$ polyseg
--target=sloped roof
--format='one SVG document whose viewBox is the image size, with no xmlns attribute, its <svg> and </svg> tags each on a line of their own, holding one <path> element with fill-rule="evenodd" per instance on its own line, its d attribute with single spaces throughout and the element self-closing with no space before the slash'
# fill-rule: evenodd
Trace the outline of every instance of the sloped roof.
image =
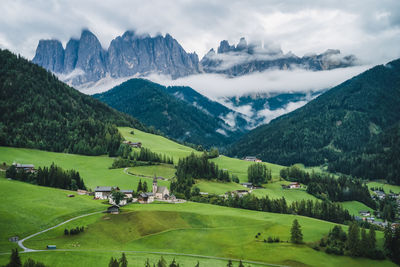
<svg viewBox="0 0 400 267">
<path fill-rule="evenodd" d="M 120 190 L 120 192 L 125 193 L 133 193 L 133 190 Z"/>
<path fill-rule="evenodd" d="M 167 191 L 169 192 L 170 191 L 166 188 L 168 187 L 162 186 L 158 187 L 157 188 L 157 192 L 155 193 L 163 193 Z"/>
<path fill-rule="evenodd" d="M 115 189 L 119 190 L 120 189 L 116 186 L 110 187 L 112 186 L 98 186 L 95 188 L 95 192 L 110 192 L 113 190 L 111 189 Z"/>
</svg>

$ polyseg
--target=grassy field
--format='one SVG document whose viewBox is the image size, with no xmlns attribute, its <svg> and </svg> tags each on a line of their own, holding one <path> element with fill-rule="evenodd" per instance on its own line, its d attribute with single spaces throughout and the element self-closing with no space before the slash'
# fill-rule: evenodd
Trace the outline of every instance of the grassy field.
<svg viewBox="0 0 400 267">
<path fill-rule="evenodd" d="M 216 182 L 214 181 L 201 180 L 197 180 L 195 186 L 199 187 L 200 191 L 203 192 L 207 192 L 211 194 L 215 194 L 220 195 L 225 193 L 229 191 L 242 190 L 246 189 L 246 188 L 239 184 L 231 182 L 227 183 Z"/>
<path fill-rule="evenodd" d="M 246 161 L 238 159 L 226 157 L 227 156 L 220 156 L 220 157 L 210 160 L 216 163 L 220 168 L 228 170 L 231 173 L 236 174 L 239 178 L 240 182 L 246 182 L 248 181 L 247 172 L 248 167 L 252 164 L 255 164 L 252 162 Z M 264 163 L 270 170 L 271 168 L 273 178 L 277 178 L 280 176 L 279 173 L 282 168 L 284 168 L 284 166 L 268 163 Z"/>
<path fill-rule="evenodd" d="M 350 215 L 359 216 L 359 211 L 370 211 L 372 215 L 373 210 L 364 204 L 360 202 L 356 201 L 347 201 L 345 202 L 341 202 L 342 206 L 349 211 Z"/>
<path fill-rule="evenodd" d="M 139 177 L 126 174 L 122 169 L 108 169 L 112 165 L 113 159 L 106 156 L 86 156 L 71 154 L 59 153 L 30 149 L 6 147 L 0 147 L 0 163 L 5 162 L 9 164 L 15 162 L 29 164 L 34 164 L 36 168 L 40 166 L 50 166 L 53 162 L 65 169 L 76 169 L 84 180 L 86 186 L 94 190 L 96 186 L 118 186 L 122 189 L 132 189 L 136 190 L 139 179 L 146 180 L 148 184 L 152 184 L 152 179 Z M 159 181 L 159 185 L 165 186 L 169 186 L 169 181 Z"/>
<path fill-rule="evenodd" d="M 371 182 L 367 183 L 367 185 L 369 188 L 374 187 L 374 188 L 379 187 L 383 187 L 385 193 L 390 193 L 390 191 L 393 191 L 395 193 L 400 193 L 400 186 L 392 185 L 384 183 L 378 182 Z"/>
<path fill-rule="evenodd" d="M 78 266 L 77 263 L 81 266 L 90 267 L 107 266 L 111 257 L 118 258 L 122 257 L 120 252 L 100 251 L 55 251 L 50 252 L 30 253 L 20 254 L 23 262 L 29 258 L 46 263 L 47 266 L 51 266 L 74 267 Z M 192 267 L 196 265 L 199 260 L 199 262 L 201 267 L 219 267 L 227 265 L 227 260 L 222 260 L 212 259 L 173 255 L 162 255 L 168 264 L 174 259 L 183 267 L 187 266 Z M 161 256 L 158 254 L 125 252 L 128 262 L 128 266 L 136 267 L 137 266 L 144 266 L 147 258 L 152 266 L 157 263 Z M 9 262 L 9 255 L 0 255 L 0 267 Z M 245 266 L 250 266 L 254 267 L 261 266 L 265 266 L 267 265 L 249 264 L 246 263 Z M 234 266 L 238 266 L 238 263 L 234 262 Z"/>
<path fill-rule="evenodd" d="M 95 215 L 83 218 L 33 238 L 25 243 L 28 247 L 42 248 L 48 244 L 54 244 L 61 249 L 76 249 L 84 251 L 149 251 L 191 254 L 243 259 L 296 266 L 393 266 L 389 261 L 373 261 L 365 259 L 329 255 L 322 252 L 318 252 L 305 245 L 294 245 L 286 242 L 271 244 L 262 242 L 254 237 L 259 232 L 263 237 L 272 236 L 278 236 L 284 241 L 289 239 L 290 227 L 293 219 L 297 218 L 301 224 L 305 242 L 312 242 L 318 240 L 332 228 L 334 224 L 314 219 L 298 216 L 259 212 L 195 203 L 183 204 L 159 204 L 141 205 L 133 204 L 125 207 L 123 212 L 118 215 Z M 64 227 L 72 227 L 86 225 L 85 232 L 75 236 L 64 236 L 63 231 Z M 378 232 L 379 243 L 382 243 L 382 233 Z"/>
<path fill-rule="evenodd" d="M 126 127 L 120 127 L 119 130 L 126 140 L 137 142 L 142 142 L 143 147 L 149 148 L 151 150 L 158 153 L 162 153 L 168 155 L 173 156 L 175 165 L 179 158 L 185 157 L 189 155 L 193 152 L 198 154 L 202 153 L 190 148 L 182 145 L 160 136 L 155 135 L 146 133 L 138 130 L 134 130 L 134 136 L 130 132 L 134 129 Z M 210 160 L 214 162 L 222 169 L 227 169 L 231 173 L 236 174 L 239 178 L 241 182 L 247 182 L 247 167 L 254 163 L 238 159 L 230 158 L 225 156 L 221 156 L 217 158 Z M 277 165 L 275 164 L 265 163 L 267 167 L 271 169 L 273 177 L 279 177 L 279 172 L 284 166 Z"/>
<path fill-rule="evenodd" d="M 105 210 L 106 206 L 99 201 L 92 200 L 92 197 L 76 195 L 74 192 L 44 187 L 37 186 L 17 181 L 11 181 L 0 177 L 0 192 L 1 196 L 0 207 L 0 252 L 8 251 L 12 247 L 16 247 L 16 244 L 8 241 L 8 238 L 15 236 L 23 237 L 61 222 L 65 220 L 82 214 L 100 210 Z M 71 193 L 75 194 L 75 197 L 66 197 Z"/>
<path fill-rule="evenodd" d="M 170 179 L 174 177 L 175 175 L 176 170 L 174 166 L 172 165 L 164 164 L 160 164 L 162 165 L 145 166 L 141 166 L 128 168 L 128 172 L 131 173 L 139 175 L 150 176 L 161 176 L 165 178 Z"/>
<path fill-rule="evenodd" d="M 265 185 L 264 184 L 265 189 L 257 189 L 252 191 L 252 195 L 253 194 L 258 197 L 263 197 L 267 195 L 268 195 L 269 198 L 273 199 L 285 197 L 286 201 L 289 202 L 297 201 L 302 200 L 308 200 L 308 199 L 312 200 L 316 200 L 316 198 L 305 191 L 307 190 L 303 188 L 297 189 L 284 189 L 282 188 L 282 184 L 288 185 L 291 182 L 283 181 L 278 181 L 276 182 L 269 183 Z"/>
<path fill-rule="evenodd" d="M 201 154 L 193 149 L 183 145 L 179 144 L 164 137 L 156 135 L 143 132 L 139 130 L 126 127 L 118 127 L 120 132 L 126 140 L 136 142 L 141 142 L 143 147 L 148 148 L 154 152 L 165 154 L 174 157 L 174 163 L 177 164 L 178 160 L 189 155 L 193 152 Z M 133 135 L 129 132 L 134 131 Z"/>
</svg>

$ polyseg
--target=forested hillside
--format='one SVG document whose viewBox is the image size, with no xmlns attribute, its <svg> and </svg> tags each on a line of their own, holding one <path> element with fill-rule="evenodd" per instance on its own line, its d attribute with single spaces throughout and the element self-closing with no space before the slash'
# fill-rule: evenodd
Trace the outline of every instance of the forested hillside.
<svg viewBox="0 0 400 267">
<path fill-rule="evenodd" d="M 230 148 L 230 154 L 238 156 L 253 155 L 267 161 L 287 165 L 300 162 L 309 165 L 318 165 L 328 162 L 331 170 L 371 178 L 387 178 L 393 182 L 399 183 L 399 175 L 400 164 L 395 164 L 398 162 L 399 128 L 394 126 L 400 121 L 400 60 L 396 60 L 384 65 L 379 65 L 335 87 L 300 109 L 276 119 L 269 124 L 257 128 L 246 135 Z"/>
<path fill-rule="evenodd" d="M 216 146 L 221 147 L 237 139 L 238 133 L 232 129 L 216 114 L 212 114 L 194 106 L 186 101 L 180 99 L 172 94 L 177 93 L 172 90 L 168 92 L 166 87 L 143 79 L 131 79 L 112 89 L 104 93 L 94 95 L 94 97 L 116 109 L 136 117 L 147 125 L 152 126 L 166 134 L 169 137 L 179 140 L 201 145 L 207 147 Z"/>
<path fill-rule="evenodd" d="M 0 50 L 0 145 L 43 149 L 52 151 L 94 155 L 109 153 L 113 154 L 118 148 L 122 139 L 116 126 L 129 126 L 144 130 L 143 125 L 135 119 L 119 112 L 96 100 L 89 96 L 83 94 L 61 82 L 53 74 L 21 57 L 17 56 L 6 50 Z"/>
</svg>

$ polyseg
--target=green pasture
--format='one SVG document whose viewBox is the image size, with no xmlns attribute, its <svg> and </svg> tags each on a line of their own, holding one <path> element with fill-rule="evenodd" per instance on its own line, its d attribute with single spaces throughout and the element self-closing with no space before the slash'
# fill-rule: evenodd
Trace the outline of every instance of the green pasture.
<svg viewBox="0 0 400 267">
<path fill-rule="evenodd" d="M 388 183 L 376 182 L 370 182 L 368 183 L 367 184 L 368 188 L 372 188 L 383 187 L 385 193 L 390 193 L 390 191 L 394 192 L 395 193 L 400 193 L 400 186 L 387 184 Z"/>
<path fill-rule="evenodd" d="M 256 189 L 252 191 L 252 195 L 253 194 L 258 197 L 265 197 L 266 195 L 271 199 L 275 199 L 284 197 L 285 198 L 287 202 L 299 201 L 304 199 L 305 200 L 316 200 L 316 198 L 310 194 L 307 193 L 306 190 L 302 184 L 303 188 L 295 189 L 284 189 L 283 190 L 282 185 L 286 185 L 290 183 L 291 182 L 283 181 L 278 181 L 266 184 L 265 184 L 263 189 Z"/>
<path fill-rule="evenodd" d="M 0 252 L 8 251 L 11 247 L 16 247 L 16 244 L 8 241 L 9 237 L 17 236 L 21 238 L 25 237 L 31 234 L 57 224 L 68 219 L 79 215 L 96 211 L 105 210 L 107 206 L 98 201 L 92 200 L 93 197 L 76 195 L 76 192 L 32 185 L 27 183 L 0 178 L 0 192 L 1 196 L 0 207 Z M 76 197 L 68 197 L 69 194 L 74 194 Z"/>
<path fill-rule="evenodd" d="M 73 169 L 78 170 L 87 187 L 94 190 L 96 186 L 118 186 L 122 189 L 131 189 L 136 190 L 139 179 L 145 180 L 148 184 L 152 184 L 152 179 L 134 176 L 125 173 L 123 169 L 108 169 L 112 165 L 113 159 L 106 156 L 87 156 L 72 154 L 58 153 L 32 149 L 5 147 L 0 147 L 0 163 L 5 162 L 8 164 L 15 162 L 29 164 L 34 164 L 36 169 L 40 166 L 50 166 L 53 162 L 57 165 L 65 169 Z M 159 185 L 169 186 L 169 181 L 159 181 Z"/>
<path fill-rule="evenodd" d="M 350 215 L 359 216 L 360 216 L 359 211 L 370 211 L 372 215 L 373 210 L 364 204 L 360 202 L 356 201 L 347 201 L 345 202 L 340 202 L 344 208 L 348 210 L 350 214 Z"/>
<path fill-rule="evenodd" d="M 173 178 L 175 175 L 176 170 L 174 166 L 173 165 L 165 164 L 159 164 L 161 165 L 141 166 L 128 168 L 127 171 L 130 173 L 138 175 L 151 176 L 151 177 L 156 176 L 160 176 L 169 179 Z"/>
<path fill-rule="evenodd" d="M 220 195 L 224 194 L 229 191 L 242 190 L 246 190 L 248 189 L 239 184 L 232 182 L 227 183 L 227 182 L 222 183 L 222 182 L 211 181 L 203 180 L 197 180 L 195 184 L 200 190 L 202 192 L 207 192 L 211 194 L 215 194 Z"/>
<path fill-rule="evenodd" d="M 146 205 L 132 204 L 125 207 L 120 215 L 108 215 L 100 214 L 83 218 L 35 237 L 24 244 L 29 247 L 40 249 L 51 243 L 57 245 L 57 249 L 69 249 L 87 251 L 144 251 L 193 254 L 200 255 L 242 259 L 279 264 L 301 266 L 305 265 L 320 266 L 393 266 L 389 261 L 373 261 L 365 259 L 329 255 L 322 252 L 318 252 L 305 245 L 295 245 L 285 242 L 289 239 L 290 228 L 294 218 L 298 219 L 302 227 L 305 243 L 313 242 L 318 240 L 330 230 L 334 224 L 327 222 L 299 216 L 260 212 L 188 202 L 184 204 L 150 204 Z M 74 236 L 64 236 L 63 229 L 77 226 L 86 226 L 85 232 Z M 254 236 L 260 232 L 263 239 L 269 236 L 279 237 L 284 242 L 271 244 L 263 242 Z M 378 231 L 377 236 L 380 244 L 382 242 L 382 233 Z"/>
</svg>

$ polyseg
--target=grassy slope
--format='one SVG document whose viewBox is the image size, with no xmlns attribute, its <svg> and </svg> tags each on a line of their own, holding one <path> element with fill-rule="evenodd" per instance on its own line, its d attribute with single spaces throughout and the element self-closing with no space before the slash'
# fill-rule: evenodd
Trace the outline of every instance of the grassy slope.
<svg viewBox="0 0 400 267">
<path fill-rule="evenodd" d="M 141 166 L 128 168 L 128 172 L 134 174 L 148 176 L 152 176 L 156 175 L 157 176 L 161 176 L 168 179 L 173 178 L 175 175 L 176 170 L 173 165 L 163 164 L 159 165 L 149 166 Z"/>
<path fill-rule="evenodd" d="M 113 159 L 106 156 L 86 156 L 51 152 L 29 149 L 4 147 L 0 147 L 0 163 L 5 162 L 9 164 L 13 162 L 32 164 L 36 167 L 43 166 L 50 166 L 53 162 L 65 169 L 74 169 L 80 172 L 81 177 L 84 179 L 86 186 L 93 189 L 97 186 L 118 186 L 123 189 L 132 189 L 136 190 L 139 179 L 146 180 L 149 185 L 153 182 L 151 178 L 141 178 L 124 173 L 123 169 L 108 169 L 112 165 Z M 168 186 L 170 182 L 164 181 L 159 181 L 160 185 Z"/>
<path fill-rule="evenodd" d="M 286 201 L 291 202 L 300 200 L 304 199 L 306 200 L 310 199 L 312 200 L 316 200 L 316 199 L 313 195 L 308 194 L 304 188 L 296 189 L 282 189 L 282 184 L 288 184 L 291 182 L 283 181 L 279 181 L 275 182 L 264 185 L 265 189 L 259 189 L 253 190 L 253 192 L 252 193 L 258 197 L 263 197 L 268 194 L 268 197 L 273 199 L 285 197 Z"/>
<path fill-rule="evenodd" d="M 348 210 L 350 214 L 356 216 L 360 216 L 359 213 L 359 211 L 363 210 L 364 211 L 370 211 L 372 214 L 373 210 L 364 204 L 360 202 L 356 201 L 347 201 L 345 202 L 341 202 L 344 208 Z"/>
<path fill-rule="evenodd" d="M 197 180 L 196 182 L 196 186 L 199 187 L 200 191 L 203 192 L 207 192 L 211 194 L 216 194 L 220 195 L 225 193 L 229 191 L 242 190 L 246 189 L 246 188 L 239 184 L 231 182 L 229 183 L 224 183 L 212 181 L 202 180 Z"/>
<path fill-rule="evenodd" d="M 189 155 L 193 152 L 198 153 L 193 149 L 183 145 L 179 144 L 164 137 L 143 132 L 139 130 L 126 127 L 119 127 L 120 132 L 126 140 L 137 142 L 142 142 L 143 147 L 149 148 L 154 152 L 165 154 L 171 156 L 173 156 L 175 165 L 178 161 L 178 160 Z M 129 133 L 134 129 L 134 135 Z"/>
<path fill-rule="evenodd" d="M 72 192 L 69 191 L 37 186 L 17 181 L 10 181 L 0 177 L 0 193 L 1 197 L 0 206 L 0 241 L 0 251 L 7 251 L 12 247 L 16 247 L 15 243 L 9 243 L 8 238 L 14 236 L 24 237 L 37 231 L 52 226 L 65 220 L 82 214 L 100 210 L 105 210 L 105 206 L 98 201 L 94 201 L 88 196 L 81 196 L 77 195 L 72 198 L 66 196 Z"/>
<path fill-rule="evenodd" d="M 384 183 L 376 182 L 371 182 L 367 183 L 367 185 L 369 188 L 374 187 L 383 187 L 385 193 L 390 193 L 390 190 L 394 192 L 395 193 L 400 193 L 400 186 L 392 185 Z"/>
<path fill-rule="evenodd" d="M 174 252 L 245 259 L 300 266 L 304 264 L 314 266 L 391 266 L 389 261 L 372 261 L 365 259 L 333 256 L 320 252 L 315 251 L 306 246 L 293 245 L 289 243 L 270 244 L 257 241 L 255 234 L 260 232 L 264 238 L 268 236 L 278 236 L 283 240 L 289 239 L 290 226 L 295 216 L 302 226 L 305 242 L 312 242 L 317 240 L 331 229 L 334 224 L 314 219 L 297 216 L 259 212 L 195 203 L 187 203 L 183 204 L 169 204 L 133 205 L 127 206 L 121 215 L 96 215 L 71 222 L 67 227 L 82 225 L 89 226 L 84 233 L 73 237 L 63 235 L 64 226 L 46 233 L 28 241 L 26 245 L 42 249 L 48 243 L 56 244 L 58 248 L 106 251 L 122 250 Z M 379 243 L 382 243 L 382 233 L 378 232 Z"/>
</svg>

